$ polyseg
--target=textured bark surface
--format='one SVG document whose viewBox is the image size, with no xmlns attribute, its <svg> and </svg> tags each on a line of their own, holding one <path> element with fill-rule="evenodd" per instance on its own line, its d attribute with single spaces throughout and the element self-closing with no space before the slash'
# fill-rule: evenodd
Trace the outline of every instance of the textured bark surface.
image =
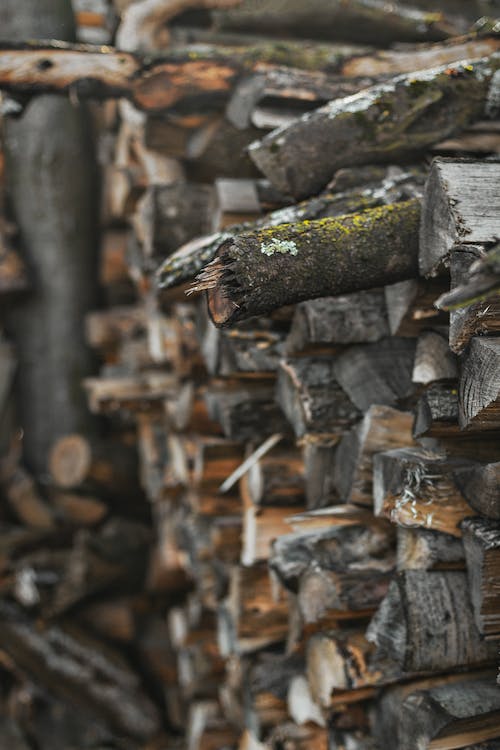
<svg viewBox="0 0 500 750">
<path fill-rule="evenodd" d="M 388 167 L 362 167 L 340 170 L 332 186 L 332 190 L 310 199 L 275 210 L 263 217 L 253 221 L 227 227 L 224 231 L 188 244 L 181 248 L 164 262 L 158 271 L 158 279 L 161 287 L 169 287 L 193 278 L 206 264 L 213 260 L 220 246 L 233 235 L 247 232 L 266 227 L 276 227 L 282 224 L 341 216 L 345 214 L 362 211 L 369 208 L 422 196 L 425 173 L 418 169 L 405 170 L 393 165 Z M 293 199 L 289 196 L 287 202 Z"/>
<path fill-rule="evenodd" d="M 417 260 L 417 230 L 419 218 L 419 202 L 415 200 L 373 209 L 339 218 L 288 224 L 245 234 L 223 243 L 213 263 L 204 270 L 193 287 L 193 291 L 208 289 L 209 310 L 216 325 L 227 325 L 251 316 L 266 314 L 277 308 L 312 298 L 342 294 L 369 288 L 415 276 Z"/>
<path fill-rule="evenodd" d="M 21 118 L 4 120 L 4 135 L 6 170 L 12 214 L 19 227 L 21 246 L 33 280 L 34 289 L 30 297 L 10 311 L 7 324 L 17 345 L 19 362 L 18 395 L 20 421 L 24 430 L 24 455 L 28 465 L 37 475 L 46 471 L 48 452 L 53 441 L 64 434 L 81 430 L 89 425 L 81 379 L 90 373 L 92 362 L 84 341 L 83 318 L 86 312 L 96 305 L 97 245 L 96 174 L 90 128 L 85 111 L 65 100 L 52 97 L 40 97 L 29 104 Z M 15 2 L 2 3 L 2 33 L 12 40 L 40 34 L 72 37 L 71 7 L 69 2 L 25 2 L 21 14 Z"/>
<path fill-rule="evenodd" d="M 483 518 L 475 518 L 464 521 L 462 525 L 464 546 L 466 558 L 471 602 L 473 607 L 476 625 L 480 633 L 488 638 L 498 638 L 500 631 L 500 589 L 497 582 L 500 562 L 500 526 L 498 522 Z"/>
<path fill-rule="evenodd" d="M 451 68 L 444 66 L 397 77 L 390 82 L 368 89 L 345 99 L 335 100 L 312 113 L 307 114 L 287 127 L 277 129 L 250 147 L 250 155 L 257 165 L 276 187 L 299 198 L 317 193 L 330 180 L 337 169 L 349 165 L 385 162 L 395 158 L 408 159 L 484 115 L 491 80 L 500 63 L 498 56 L 493 55 L 489 58 L 458 63 Z"/>
</svg>

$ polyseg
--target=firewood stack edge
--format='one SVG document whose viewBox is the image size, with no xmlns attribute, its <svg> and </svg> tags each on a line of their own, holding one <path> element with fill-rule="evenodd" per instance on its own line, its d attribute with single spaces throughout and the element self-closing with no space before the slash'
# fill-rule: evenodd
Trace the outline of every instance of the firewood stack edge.
<svg viewBox="0 0 500 750">
<path fill-rule="evenodd" d="M 184 0 L 74 0 L 78 42 L 0 40 L 0 83 L 3 127 L 0 191 L 0 292 L 2 296 L 0 514 L 0 747 L 28 750 L 500 750 L 500 690 L 498 682 L 500 623 L 500 8 L 497 1 L 391 3 L 374 0 Z M 9 170 L 21 163 L 14 136 L 25 109 L 46 96 L 89 110 L 99 170 L 100 216 L 95 304 L 85 317 L 85 341 L 98 367 L 75 383 L 87 398 L 88 422 L 53 439 L 43 465 L 27 459 L 31 411 L 16 407 L 14 394 L 24 361 L 16 349 L 16 318 L 37 292 L 38 277 L 23 253 L 24 231 Z"/>
</svg>

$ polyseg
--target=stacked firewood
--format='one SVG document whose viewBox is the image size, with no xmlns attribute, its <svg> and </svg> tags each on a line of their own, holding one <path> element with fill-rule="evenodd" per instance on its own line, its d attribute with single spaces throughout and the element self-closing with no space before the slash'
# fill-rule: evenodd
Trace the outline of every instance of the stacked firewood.
<svg viewBox="0 0 500 750">
<path fill-rule="evenodd" d="M 100 363 L 98 373 L 82 382 L 95 423 L 59 437 L 51 447 L 46 474 L 28 471 L 22 457 L 23 433 L 10 399 L 16 355 L 7 338 L 1 341 L 1 460 L 0 733 L 15 748 L 243 750 L 404 750 L 500 747 L 500 696 L 496 682 L 500 613 L 497 577 L 500 566 L 500 312 L 497 293 L 500 212 L 499 41 L 494 2 L 415 3 L 248 0 L 106 2 L 74 0 L 80 41 L 104 44 L 115 38 L 117 49 L 45 42 L 0 48 L 0 81 L 7 111 L 24 107 L 23 96 L 49 92 L 89 99 L 102 181 L 99 274 L 102 305 L 85 317 L 85 339 Z M 1 200 L 1 294 L 20 305 L 36 281 L 26 270 L 9 211 Z"/>
</svg>

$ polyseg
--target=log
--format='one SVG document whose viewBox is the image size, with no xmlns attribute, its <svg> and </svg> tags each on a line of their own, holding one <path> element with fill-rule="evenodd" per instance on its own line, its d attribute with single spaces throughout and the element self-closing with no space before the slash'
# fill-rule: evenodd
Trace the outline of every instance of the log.
<svg viewBox="0 0 500 750">
<path fill-rule="evenodd" d="M 500 462 L 472 466 L 469 471 L 462 472 L 457 478 L 457 482 L 466 500 L 475 511 L 481 515 L 496 520 L 500 520 L 500 505 L 499 501 L 500 491 Z"/>
<path fill-rule="evenodd" d="M 20 668 L 28 671 L 39 684 L 87 714 L 100 716 L 119 732 L 145 740 L 159 731 L 159 716 L 156 708 L 142 691 L 137 677 L 116 654 L 111 658 L 104 654 L 97 643 L 87 638 L 83 639 L 56 625 L 52 625 L 41 631 L 13 605 L 1 601 L 2 620 L 0 626 L 3 647 Z"/>
<path fill-rule="evenodd" d="M 497 738 L 500 733 L 500 707 L 498 691 L 488 678 L 480 680 L 440 686 L 411 694 L 402 704 L 400 717 L 401 733 L 401 750 L 411 750 L 414 740 L 418 742 L 420 747 L 435 750 L 449 750 L 457 747 L 474 746 L 485 741 Z"/>
<path fill-rule="evenodd" d="M 493 337 L 473 337 L 468 352 L 462 363 L 459 385 L 459 423 L 462 428 L 472 425 L 480 429 L 498 429 L 500 425 L 500 377 L 499 372 L 500 344 L 499 340 Z"/>
<path fill-rule="evenodd" d="M 420 244 L 419 265 L 421 274 L 425 276 L 436 275 L 445 266 L 449 264 L 450 255 L 462 247 L 472 245 L 487 246 L 495 241 L 499 230 L 499 214 L 494 196 L 500 173 L 500 164 L 475 160 L 436 158 L 433 163 L 427 183 L 423 202 L 420 229 Z"/>
<path fill-rule="evenodd" d="M 343 501 L 371 507 L 373 503 L 373 458 L 375 454 L 392 448 L 415 445 L 412 434 L 412 417 L 410 413 L 400 411 L 388 406 L 371 405 L 361 421 L 345 434 L 338 445 L 334 460 L 334 479 L 337 492 Z"/>
<path fill-rule="evenodd" d="M 419 528 L 413 528 L 397 527 L 397 564 L 398 570 L 430 570 L 463 569 L 465 564 L 465 554 L 462 540 L 452 535 L 441 532 Z"/>
<path fill-rule="evenodd" d="M 333 468 L 338 436 L 325 436 L 310 434 L 303 437 L 303 454 L 305 473 L 305 488 L 307 509 L 311 510 L 331 505 L 339 500 L 336 489 L 336 483 Z"/>
<path fill-rule="evenodd" d="M 458 131 L 483 116 L 494 72 L 500 63 L 496 53 L 489 57 L 464 61 L 410 74 L 403 74 L 386 83 L 365 90 L 344 99 L 335 100 L 311 113 L 305 115 L 287 127 L 279 128 L 251 145 L 249 153 L 256 164 L 277 188 L 300 199 L 319 192 L 331 178 L 336 170 L 344 166 L 386 162 L 390 159 L 409 159 L 429 146 Z"/>
<path fill-rule="evenodd" d="M 422 392 L 418 398 L 415 408 L 414 434 L 415 438 L 426 436 L 438 437 L 447 435 L 458 436 L 460 432 L 458 425 L 458 389 L 455 383 L 451 384 L 437 382 L 432 384 Z"/>
<path fill-rule="evenodd" d="M 300 303 L 295 309 L 290 332 L 286 341 L 286 353 L 291 354 L 307 351 L 313 348 L 322 348 L 339 344 L 375 342 L 389 335 L 389 331 L 383 290 L 371 290 L 338 297 L 327 297 Z"/>
<path fill-rule="evenodd" d="M 381 2 L 366 2 L 359 0 L 346 6 L 342 1 L 333 3 L 317 0 L 307 9 L 298 2 L 290 0 L 285 4 L 272 0 L 256 5 L 248 1 L 234 10 L 215 11 L 214 15 L 217 27 L 224 30 L 249 31 L 271 35 L 289 35 L 310 38 L 337 39 L 360 42 L 376 43 L 387 47 L 392 41 L 405 41 L 438 40 L 446 38 L 450 34 L 462 30 L 456 19 L 440 14 L 427 15 L 420 11 L 403 7 L 389 8 Z"/>
<path fill-rule="evenodd" d="M 473 612 L 469 600 L 469 593 L 466 573 L 459 571 L 427 571 L 414 570 L 401 572 L 390 585 L 389 592 L 367 629 L 367 641 L 376 645 L 378 658 L 386 657 L 397 663 L 403 672 L 443 671 L 460 667 L 472 667 L 488 662 L 494 655 L 493 644 L 482 640 L 474 622 Z"/>
<path fill-rule="evenodd" d="M 359 345 L 351 347 L 337 357 L 334 363 L 334 374 L 341 387 L 358 409 L 364 411 L 374 404 L 392 406 L 403 404 L 412 395 L 414 387 L 411 381 L 411 374 L 415 353 L 415 342 L 410 339 L 391 337 L 374 344 Z"/>
<path fill-rule="evenodd" d="M 221 425 L 224 435 L 229 439 L 242 442 L 255 439 L 259 440 L 277 432 L 287 434 L 289 430 L 287 420 L 273 398 L 274 390 L 272 381 L 256 379 L 255 380 L 241 381 L 227 381 L 213 382 L 205 394 L 205 398 L 210 418 Z"/>
<path fill-rule="evenodd" d="M 448 318 L 437 310 L 434 304 L 437 296 L 443 291 L 443 282 L 439 279 L 413 279 L 386 286 L 384 290 L 385 294 L 390 333 L 393 336 L 415 337 L 428 327 L 448 325 Z"/>
<path fill-rule="evenodd" d="M 19 465 L 3 485 L 3 491 L 6 501 L 16 517 L 24 524 L 30 527 L 47 530 L 55 528 L 56 520 L 53 510 L 40 493 L 33 479 L 27 471 Z"/>
<path fill-rule="evenodd" d="M 474 514 L 459 489 L 457 478 L 463 470 L 467 471 L 473 463 L 464 459 L 448 458 L 443 454 L 417 448 L 411 449 L 403 448 L 389 451 L 376 455 L 374 459 L 374 509 L 376 515 L 388 517 L 395 523 L 405 526 L 416 526 L 444 532 L 457 537 L 461 536 L 459 525 L 464 518 Z"/>
<path fill-rule="evenodd" d="M 372 644 L 367 641 L 362 631 L 347 630 L 326 632 L 313 636 L 307 643 L 307 676 L 313 699 L 321 706 L 326 708 L 330 707 L 332 692 L 334 696 L 336 691 L 348 691 L 387 684 L 401 679 L 401 670 L 398 664 L 389 658 L 378 657 Z"/>
<path fill-rule="evenodd" d="M 498 577 L 496 572 L 500 553 L 500 529 L 498 522 L 483 518 L 465 519 L 462 525 L 463 538 L 467 567 L 470 595 L 476 625 L 480 633 L 487 638 L 497 638 L 500 631 L 500 595 L 496 581 Z"/>
<path fill-rule="evenodd" d="M 286 446 L 279 445 L 261 458 L 254 462 L 242 479 L 240 490 L 243 497 L 248 497 L 249 501 L 258 506 L 265 506 L 302 505 L 304 498 L 304 463 L 299 450 L 290 445 Z"/>
<path fill-rule="evenodd" d="M 437 688 L 458 684 L 461 690 L 467 690 L 467 683 L 471 681 L 473 691 L 475 681 L 488 679 L 492 673 L 487 670 L 474 670 L 467 674 L 447 675 L 436 675 L 387 688 L 377 697 L 372 714 L 372 730 L 378 746 L 385 747 L 389 750 L 398 750 L 406 739 L 406 727 L 402 720 L 402 707 L 408 698 L 418 695 L 422 695 Z M 479 749 L 484 746 L 467 746 L 467 750 Z"/>
<path fill-rule="evenodd" d="M 393 541 L 393 530 L 386 524 L 379 525 L 371 516 L 370 519 L 332 527 L 321 531 L 312 531 L 279 536 L 272 545 L 273 553 L 268 564 L 284 586 L 293 592 L 297 591 L 300 578 L 310 569 L 316 567 L 320 569 L 340 573 L 350 573 L 365 571 L 376 577 L 377 573 L 388 573 L 394 568 Z"/>
<path fill-rule="evenodd" d="M 405 170 L 393 165 L 388 167 L 359 167 L 339 171 L 328 192 L 297 204 L 278 209 L 259 219 L 226 228 L 226 231 L 189 243 L 164 261 L 157 273 L 158 281 L 161 287 L 169 287 L 193 278 L 207 263 L 213 260 L 219 247 L 232 234 L 246 232 L 258 228 L 277 226 L 281 224 L 340 216 L 374 207 L 421 196 L 423 189 L 424 174 L 418 169 Z M 431 298 L 432 304 L 436 295 Z M 291 196 L 287 202 L 292 202 Z"/>
<path fill-rule="evenodd" d="M 433 382 L 444 380 L 456 381 L 458 375 L 458 371 L 456 359 L 452 352 L 449 351 L 447 340 L 437 332 L 431 331 L 426 331 L 420 335 L 418 339 L 412 376 L 412 380 L 414 383 L 426 385 Z"/>
<path fill-rule="evenodd" d="M 209 310 L 214 323 L 220 327 L 252 316 L 266 314 L 280 307 L 316 297 L 336 295 L 379 286 L 384 283 L 413 277 L 416 273 L 416 230 L 419 219 L 419 203 L 414 200 L 373 209 L 339 218 L 284 225 L 280 227 L 260 230 L 237 237 L 222 244 L 215 259 L 199 276 L 191 290 L 196 291 L 207 290 Z"/>
<path fill-rule="evenodd" d="M 316 433 L 341 434 L 358 418 L 359 412 L 346 393 L 342 389 L 335 374 L 335 361 L 330 357 L 299 357 L 283 360 L 279 367 L 276 396 L 277 401 L 293 428 L 296 436 L 301 437 L 306 433 Z"/>
<path fill-rule="evenodd" d="M 101 496 L 114 497 L 118 496 L 121 500 L 132 497 L 136 500 L 140 498 L 140 490 L 137 478 L 137 457 L 134 449 L 117 440 L 109 438 L 105 441 L 92 441 L 80 434 L 70 434 L 56 441 L 50 453 L 49 468 L 52 480 L 57 487 L 67 490 L 76 488 L 96 493 Z"/>
<path fill-rule="evenodd" d="M 458 285 L 448 293 L 444 294 L 435 302 L 440 309 L 458 311 L 464 307 L 495 295 L 498 290 L 500 266 L 500 248 L 497 242 L 486 254 L 480 253 L 478 258 L 467 268 L 466 272 L 457 279 Z M 475 249 L 470 248 L 469 252 L 473 253 Z"/>
<path fill-rule="evenodd" d="M 450 314 L 449 345 L 452 351 L 459 354 L 463 352 L 469 344 L 473 336 L 486 334 L 495 335 L 499 333 L 500 328 L 498 323 L 500 308 L 495 290 L 489 286 L 485 300 L 482 294 L 477 295 L 480 300 L 466 306 L 457 307 L 453 305 Z M 487 263 L 494 257 L 495 249 L 490 250 L 485 256 L 484 247 L 470 245 L 465 245 L 457 251 L 452 251 L 450 257 L 451 293 L 467 279 L 469 274 L 469 269 L 473 268 L 475 263 Z M 441 297 L 436 301 L 436 305 L 441 306 Z"/>
</svg>

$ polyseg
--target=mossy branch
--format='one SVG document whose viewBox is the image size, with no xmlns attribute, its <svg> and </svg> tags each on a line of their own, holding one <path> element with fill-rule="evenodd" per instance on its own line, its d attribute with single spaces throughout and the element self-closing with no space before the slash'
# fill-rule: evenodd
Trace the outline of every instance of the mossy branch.
<svg viewBox="0 0 500 750">
<path fill-rule="evenodd" d="M 250 317 L 267 314 L 279 307 L 318 297 L 342 294 L 392 283 L 418 275 L 418 229 L 420 214 L 420 201 L 415 199 L 340 217 L 286 224 L 274 228 L 262 229 L 226 240 L 220 247 L 216 257 L 199 275 L 191 291 L 207 291 L 209 311 L 216 326 L 225 326 Z"/>
</svg>

